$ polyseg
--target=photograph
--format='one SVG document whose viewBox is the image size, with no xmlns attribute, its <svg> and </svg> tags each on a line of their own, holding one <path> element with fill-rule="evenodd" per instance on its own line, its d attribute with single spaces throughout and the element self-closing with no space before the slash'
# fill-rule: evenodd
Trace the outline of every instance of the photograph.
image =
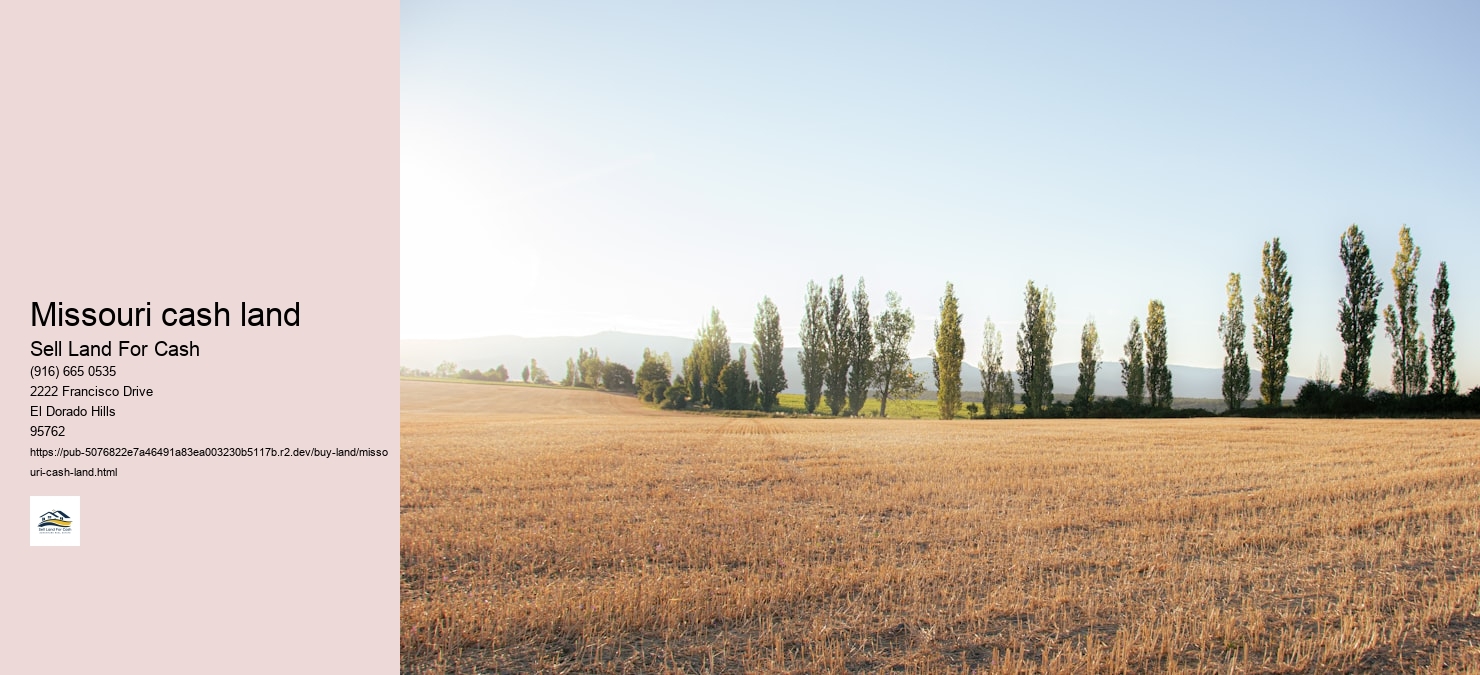
<svg viewBox="0 0 1480 675">
<path fill-rule="evenodd" d="M 404 675 L 518 673 L 1480 673 L 1480 167 L 1480 4 L 1448 2 L 1040 3 L 961 2 L 535 3 L 407 1 L 400 4 L 399 447 L 399 669 Z"/>
</svg>

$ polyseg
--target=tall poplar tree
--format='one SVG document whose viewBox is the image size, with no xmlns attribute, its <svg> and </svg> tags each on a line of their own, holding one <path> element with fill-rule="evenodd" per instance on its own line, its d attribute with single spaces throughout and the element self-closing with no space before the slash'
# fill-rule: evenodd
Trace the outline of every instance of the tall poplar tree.
<svg viewBox="0 0 1480 675">
<path fill-rule="evenodd" d="M 1430 386 L 1430 392 L 1434 394 L 1451 395 L 1458 392 L 1458 382 L 1454 367 L 1455 355 L 1453 339 L 1454 319 L 1449 306 L 1450 291 L 1447 276 L 1447 262 L 1440 262 L 1435 288 L 1431 294 L 1433 338 L 1431 353 L 1433 376 Z"/>
<path fill-rule="evenodd" d="M 800 334 L 801 346 L 798 358 L 803 380 L 804 408 L 809 415 L 815 412 L 821 399 L 829 360 L 827 349 L 827 317 L 826 302 L 821 287 L 809 280 Z"/>
<path fill-rule="evenodd" d="M 932 352 L 933 367 L 937 388 L 937 402 L 941 419 L 953 419 L 960 404 L 961 392 L 961 369 L 964 356 L 964 341 L 961 325 L 962 318 L 952 284 L 948 282 L 940 304 L 940 317 L 935 327 L 935 348 Z"/>
<path fill-rule="evenodd" d="M 1025 305 L 1024 319 L 1019 328 L 1017 347 L 1019 359 L 1018 378 L 1023 390 L 1022 399 L 1026 406 L 1028 415 L 1033 416 L 1045 409 L 1052 401 L 1052 350 L 1055 331 L 1055 303 L 1052 294 L 1039 288 L 1030 280 L 1027 284 L 1024 297 Z"/>
<path fill-rule="evenodd" d="M 1151 407 L 1170 409 L 1172 404 L 1172 375 L 1168 363 L 1167 336 L 1164 304 L 1159 300 L 1151 300 L 1148 306 L 1145 337 L 1146 353 L 1146 385 Z"/>
<path fill-rule="evenodd" d="M 847 404 L 849 414 L 856 416 L 867 401 L 869 389 L 873 382 L 874 344 L 869 312 L 869 299 L 865 289 L 864 279 L 860 277 L 853 295 L 853 334 L 850 347 L 850 366 L 847 387 Z"/>
<path fill-rule="evenodd" d="M 1013 407 L 1014 403 L 1011 396 L 1003 397 L 1003 382 L 1011 376 L 1003 371 L 1004 353 L 1001 334 L 989 316 L 984 323 L 982 352 L 979 364 L 983 386 L 983 413 L 990 416 L 997 406 Z"/>
<path fill-rule="evenodd" d="M 720 373 L 731 360 L 731 347 L 726 327 L 717 309 L 712 307 L 709 323 L 701 327 L 696 337 L 691 355 L 702 394 L 694 394 L 695 402 L 706 403 L 715 408 L 725 408 L 728 400 L 721 391 Z M 695 385 L 691 382 L 691 390 Z"/>
<path fill-rule="evenodd" d="M 1286 267 L 1287 257 L 1277 236 L 1270 242 L 1265 242 L 1262 251 L 1261 293 L 1254 299 L 1255 315 L 1253 338 L 1255 350 L 1261 361 L 1261 398 L 1263 405 L 1277 407 L 1281 405 L 1286 382 L 1293 310 L 1290 301 L 1292 281 Z"/>
<path fill-rule="evenodd" d="M 1366 394 L 1370 386 L 1370 367 L 1378 316 L 1378 302 L 1383 286 L 1376 274 L 1365 237 L 1354 223 L 1343 234 L 1340 240 L 1339 256 L 1347 275 L 1345 293 L 1339 302 L 1338 327 L 1344 346 L 1344 358 L 1339 383 L 1340 390 L 1345 393 L 1361 396 Z"/>
<path fill-rule="evenodd" d="M 1397 307 L 1391 304 L 1384 308 L 1385 330 L 1393 346 L 1393 364 L 1392 379 L 1394 388 L 1401 396 L 1412 396 L 1422 393 L 1427 383 L 1427 345 L 1418 324 L 1416 272 L 1422 250 L 1414 245 L 1409 228 L 1405 225 L 1400 229 L 1398 250 L 1392 270 L 1393 291 Z"/>
<path fill-rule="evenodd" d="M 855 332 L 845 287 L 844 277 L 840 275 L 829 283 L 827 314 L 827 374 L 825 379 L 824 398 L 831 414 L 838 415 L 846 411 L 848 374 L 852 361 L 852 348 Z"/>
<path fill-rule="evenodd" d="M 1251 379 L 1245 343 L 1246 339 L 1246 328 L 1244 320 L 1244 300 L 1241 289 L 1241 276 L 1232 272 L 1226 285 L 1227 299 L 1226 313 L 1220 316 L 1218 333 L 1224 344 L 1225 354 L 1223 363 L 1222 394 L 1229 411 L 1239 410 L 1250 393 Z"/>
<path fill-rule="evenodd" d="M 1132 317 L 1129 327 L 1129 333 L 1123 348 L 1124 357 L 1120 361 L 1122 372 L 1122 383 L 1126 391 L 1126 399 L 1132 406 L 1139 407 L 1143 402 L 1145 386 L 1144 345 L 1139 319 Z"/>
<path fill-rule="evenodd" d="M 886 308 L 875 325 L 875 342 L 878 348 L 874 366 L 875 385 L 880 399 L 880 417 L 887 417 L 887 405 L 890 400 L 917 396 L 922 384 L 912 369 L 908 348 L 915 329 L 915 323 L 912 313 L 902 306 L 899 296 L 891 291 L 886 296 Z"/>
<path fill-rule="evenodd" d="M 1074 398 L 1074 409 L 1076 414 L 1087 415 L 1094 399 L 1096 386 L 1096 375 L 1100 368 L 1103 355 L 1095 322 L 1091 317 L 1084 325 L 1081 335 L 1081 349 L 1077 389 Z"/>
<path fill-rule="evenodd" d="M 695 405 L 700 405 L 703 396 L 702 379 L 700 364 L 701 358 L 696 348 L 691 350 L 690 355 L 684 358 L 681 363 L 683 379 L 691 402 Z"/>
<path fill-rule="evenodd" d="M 751 348 L 756 375 L 761 409 L 769 412 L 776 406 L 779 393 L 785 389 L 787 385 L 783 362 L 784 340 L 781 328 L 779 313 L 775 303 L 766 295 L 758 306 L 754 327 L 755 342 Z"/>
</svg>

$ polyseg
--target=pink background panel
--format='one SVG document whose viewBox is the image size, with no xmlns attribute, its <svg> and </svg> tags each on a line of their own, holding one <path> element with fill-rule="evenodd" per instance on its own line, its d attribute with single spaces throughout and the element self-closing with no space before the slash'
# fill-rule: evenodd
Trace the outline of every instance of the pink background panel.
<svg viewBox="0 0 1480 675">
<path fill-rule="evenodd" d="M 269 0 L 249 3 L 151 2 L 10 2 L 0 14 L 0 219 L 5 231 L 0 391 L 0 527 L 7 621 L 0 636 L 2 672 L 297 673 L 397 672 L 398 668 L 398 4 L 384 1 Z M 73 419 L 63 440 L 32 440 L 28 367 L 35 365 L 115 364 L 120 374 L 107 384 L 152 387 L 154 398 L 63 401 L 114 406 L 117 417 Z M 39 460 L 28 457 L 28 448 L 61 446 L 372 446 L 391 450 L 389 458 L 281 460 L 193 459 Z M 239 315 L 240 304 L 302 307 L 298 328 L 164 327 L 162 308 L 209 305 L 217 300 Z M 86 537 L 81 547 L 30 548 L 28 496 L 80 494 Z M 153 304 L 152 328 L 32 328 L 32 301 L 96 307 Z M 197 343 L 201 357 L 42 358 L 29 356 L 30 340 L 121 341 Z M 117 466 L 118 478 L 31 478 L 30 468 Z"/>
</svg>

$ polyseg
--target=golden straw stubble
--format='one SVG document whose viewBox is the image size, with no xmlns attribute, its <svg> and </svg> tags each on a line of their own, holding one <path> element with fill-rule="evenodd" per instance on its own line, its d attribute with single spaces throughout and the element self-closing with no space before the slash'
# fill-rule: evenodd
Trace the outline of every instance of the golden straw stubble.
<svg viewBox="0 0 1480 675">
<path fill-rule="evenodd" d="M 1143 672 L 1476 671 L 1480 659 L 1480 422 L 1462 421 L 1218 419 L 1009 421 L 747 418 L 656 411 L 627 396 L 551 388 L 406 382 L 402 383 L 402 663 L 405 672 L 961 672 Z"/>
</svg>

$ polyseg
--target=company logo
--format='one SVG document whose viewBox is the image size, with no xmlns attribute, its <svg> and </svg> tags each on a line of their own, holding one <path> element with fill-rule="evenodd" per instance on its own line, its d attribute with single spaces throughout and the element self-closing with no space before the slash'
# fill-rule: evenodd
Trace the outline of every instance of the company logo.
<svg viewBox="0 0 1480 675">
<path fill-rule="evenodd" d="M 59 510 L 49 511 L 41 516 L 41 521 L 38 526 L 41 531 L 47 531 L 47 528 L 61 528 L 53 531 L 70 531 L 71 523 L 70 516 L 64 512 Z"/>
<path fill-rule="evenodd" d="M 81 508 L 79 496 L 30 496 L 30 542 L 32 546 L 79 546 L 81 534 Z"/>
</svg>

